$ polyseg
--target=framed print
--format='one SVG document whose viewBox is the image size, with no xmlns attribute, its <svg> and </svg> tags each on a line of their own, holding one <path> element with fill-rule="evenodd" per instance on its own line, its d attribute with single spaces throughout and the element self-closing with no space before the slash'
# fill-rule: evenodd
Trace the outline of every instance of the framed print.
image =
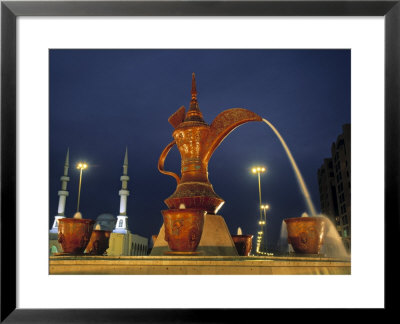
<svg viewBox="0 0 400 324">
<path fill-rule="evenodd" d="M 1 319 L 7 322 L 86 322 L 90 319 L 109 322 L 142 321 L 211 321 L 208 311 L 212 309 L 212 322 L 225 321 L 231 316 L 246 317 L 269 308 L 391 308 L 390 287 L 383 284 L 394 275 L 389 263 L 394 252 L 393 238 L 398 234 L 399 68 L 399 27 L 400 4 L 396 1 L 242 1 L 126 1 L 122 2 L 38 1 L 2 1 L 1 12 L 2 101 L 1 108 L 2 169 L 1 230 Z M 338 105 L 347 105 L 346 117 L 349 122 L 351 97 L 352 175 L 352 228 L 350 236 L 344 194 L 338 196 L 341 236 L 351 238 L 351 273 L 346 276 L 282 276 L 249 276 L 244 272 L 239 276 L 193 276 L 196 272 L 183 276 L 165 276 L 166 272 L 126 276 L 134 264 L 127 264 L 123 272 L 75 272 L 73 276 L 63 272 L 77 264 L 83 270 L 81 259 L 58 253 L 59 246 L 55 244 L 47 252 L 39 247 L 49 245 L 42 224 L 63 224 L 65 200 L 71 199 L 84 216 L 85 187 L 91 167 L 101 169 L 98 163 L 81 164 L 79 182 L 67 183 L 76 163 L 74 148 L 67 149 L 62 132 L 75 132 L 81 141 L 86 141 L 76 127 L 88 128 L 109 153 L 115 145 L 107 146 L 107 142 L 117 138 L 116 127 L 108 129 L 104 126 L 121 117 L 122 109 L 106 116 L 107 121 L 97 122 L 105 110 L 85 110 L 84 105 L 116 104 L 128 111 L 123 93 L 131 93 L 129 79 L 112 79 L 111 71 L 125 71 L 123 62 L 133 58 L 139 63 L 131 71 L 141 71 L 150 78 L 130 79 L 134 84 L 160 105 L 149 120 L 139 116 L 141 133 L 133 135 L 136 141 L 145 140 L 157 143 L 151 152 L 161 156 L 157 168 L 167 175 L 172 175 L 164 160 L 173 144 L 185 146 L 178 137 L 170 145 L 167 130 L 165 143 L 148 133 L 152 125 L 161 130 L 171 114 L 170 123 L 176 130 L 182 120 L 198 123 L 208 108 L 197 105 L 197 96 L 206 97 L 208 91 L 215 102 L 233 96 L 224 90 L 227 82 L 237 92 L 246 91 L 256 98 L 263 90 L 256 85 L 257 75 L 272 73 L 265 95 L 284 84 L 290 88 L 275 66 L 284 66 L 288 72 L 303 75 L 294 79 L 305 94 L 306 85 L 329 91 L 329 100 L 321 101 L 308 117 L 302 107 L 317 97 L 310 96 L 301 104 L 299 92 L 290 93 L 303 113 L 297 115 L 293 105 L 292 116 L 284 128 L 304 126 L 303 136 L 325 111 L 332 111 L 331 120 L 340 115 Z M 120 147 L 122 173 L 115 190 L 119 212 L 114 231 L 127 229 L 126 202 L 130 193 L 131 170 L 145 174 L 146 166 L 137 162 L 129 153 L 140 144 Z M 213 77 L 202 84 L 202 73 L 189 75 L 191 102 L 170 102 L 172 91 L 183 85 L 167 84 L 171 79 L 177 80 L 195 63 Z M 184 172 L 190 174 L 187 186 L 201 178 L 202 166 L 193 164 L 196 159 L 191 156 L 181 166 L 182 178 L 174 172 L 177 185 L 185 184 Z M 275 133 L 277 144 L 285 146 L 284 137 L 267 120 L 272 113 L 258 117 L 242 110 L 235 112 L 234 120 L 263 119 Z M 49 168 L 55 159 L 51 153 L 60 146 L 63 174 L 55 174 L 57 188 L 48 180 Z M 192 209 L 191 200 L 177 197 L 164 201 L 173 210 Z M 145 255 L 146 245 L 138 235 L 129 247 L 129 255 Z M 297 178 L 311 214 L 315 212 L 300 174 Z M 188 258 L 187 253 L 207 253 L 200 243 L 198 250 L 177 249 L 179 257 Z M 229 133 L 229 113 L 213 128 L 225 128 L 221 136 Z M 213 196 L 212 205 L 203 206 L 213 216 L 221 202 Z M 283 119 L 287 111 L 276 103 L 275 120 Z M 236 292 L 246 289 L 254 300 L 236 298 Z M 302 292 L 303 299 L 288 297 L 287 288 Z M 182 109 L 169 110 L 175 105 L 186 105 L 190 112 L 184 119 Z M 127 90 L 110 99 L 107 92 L 110 88 Z M 320 121 L 319 134 L 330 132 L 327 121 Z M 86 93 L 94 93 L 101 98 L 96 104 L 86 97 Z M 325 296 L 325 303 L 309 300 L 315 294 Z M 162 233 L 161 223 L 145 236 Z M 335 85 L 328 84 L 328 74 L 338 76 Z M 217 157 L 211 161 L 223 169 L 224 160 Z M 148 110 L 147 101 L 143 99 L 134 104 Z M 152 192 L 154 186 L 142 180 L 140 185 Z M 366 279 L 369 285 L 362 298 L 358 298 Z M 343 289 L 348 293 L 339 300 L 333 296 Z M 153 246 L 165 254 L 167 243 Z M 103 213 L 97 224 L 98 232 L 106 219 Z M 339 182 L 338 163 L 331 171 Z M 217 139 L 207 154 L 209 158 L 219 143 Z M 213 176 L 215 169 L 209 169 L 210 181 L 218 183 Z M 118 132 L 129 128 L 128 118 Z M 94 148 L 95 140 L 90 140 L 85 148 Z M 231 155 L 230 163 L 239 160 L 239 155 Z M 343 127 L 343 142 L 350 131 Z M 248 106 L 259 112 L 256 101 Z M 49 184 L 54 197 L 48 202 Z M 149 208 L 139 209 L 142 215 L 153 209 Z M 346 104 L 338 99 L 346 92 Z M 70 82 L 71 89 L 62 82 L 67 78 Z M 299 174 L 296 163 L 292 162 L 293 170 Z M 163 115 L 160 125 L 154 117 Z M 92 210 L 90 214 L 97 215 L 103 211 Z M 64 297 L 53 298 L 52 291 Z M 96 185 L 101 188 L 105 175 Z M 107 62 L 116 62 L 106 70 Z M 309 63 L 318 63 L 312 71 Z M 281 95 L 281 103 L 290 104 Z M 303 150 L 313 150 L 302 143 Z M 259 174 L 260 208 L 262 206 Z M 57 220 L 54 212 L 58 201 Z M 242 106 L 250 103 L 248 96 Z M 164 215 L 165 234 L 168 231 Z M 261 242 L 256 249 L 259 254 Z"/>
</svg>

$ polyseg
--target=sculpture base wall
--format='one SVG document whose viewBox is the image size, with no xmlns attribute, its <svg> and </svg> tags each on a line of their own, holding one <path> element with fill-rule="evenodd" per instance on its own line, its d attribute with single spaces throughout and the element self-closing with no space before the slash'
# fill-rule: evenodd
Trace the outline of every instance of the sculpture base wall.
<svg viewBox="0 0 400 324">
<path fill-rule="evenodd" d="M 157 257 L 147 256 L 114 257 L 106 256 L 50 256 L 49 273 L 53 275 L 95 275 L 177 275 L 351 275 L 351 262 L 347 260 L 319 257 L 286 256 L 282 257 L 251 257 L 239 256 L 235 257 L 219 256 L 192 256 L 188 257 L 176 256 L 161 256 Z"/>
</svg>

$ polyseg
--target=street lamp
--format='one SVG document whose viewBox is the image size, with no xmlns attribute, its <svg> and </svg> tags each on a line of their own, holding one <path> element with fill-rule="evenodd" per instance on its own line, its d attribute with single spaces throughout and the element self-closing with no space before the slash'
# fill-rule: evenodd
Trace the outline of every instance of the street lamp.
<svg viewBox="0 0 400 324">
<path fill-rule="evenodd" d="M 263 210 L 264 214 L 264 219 L 261 221 L 264 226 L 266 223 L 266 212 L 269 208 L 269 205 L 267 204 L 265 205 L 261 205 L 261 209 Z"/>
<path fill-rule="evenodd" d="M 258 231 L 257 242 L 256 252 L 258 253 L 260 252 L 259 250 L 262 239 L 263 233 L 262 229 L 261 231 Z"/>
<path fill-rule="evenodd" d="M 261 199 L 261 187 L 260 174 L 266 172 L 266 168 L 265 167 L 257 166 L 252 168 L 252 173 L 255 174 L 257 173 L 258 177 L 259 194 L 260 210 L 260 219 L 262 218 L 261 207 L 262 206 Z"/>
<path fill-rule="evenodd" d="M 259 223 L 261 227 L 265 232 L 266 234 L 266 212 L 268 208 L 269 210 L 269 205 L 265 204 L 267 205 L 261 205 L 260 207 L 263 212 L 264 216 L 264 218 L 259 221 Z M 266 237 L 265 235 L 264 242 L 265 243 L 264 247 L 266 250 Z"/>
<path fill-rule="evenodd" d="M 79 212 L 80 196 L 81 189 L 82 177 L 83 170 L 88 168 L 88 167 L 87 163 L 83 162 L 79 162 L 77 165 L 77 169 L 81 170 L 80 171 L 80 177 L 79 184 L 78 197 L 77 208 L 77 212 Z"/>
<path fill-rule="evenodd" d="M 261 182 L 260 178 L 261 173 L 262 173 L 266 172 L 266 168 L 262 166 L 256 166 L 252 168 L 252 173 L 258 175 L 258 179 L 259 195 L 260 213 L 260 222 L 262 222 L 263 221 L 262 216 L 262 212 L 261 205 L 262 207 L 261 192 Z M 259 245 L 261 244 L 258 244 L 257 251 L 258 253 Z M 261 223 L 261 230 L 263 229 Z"/>
</svg>

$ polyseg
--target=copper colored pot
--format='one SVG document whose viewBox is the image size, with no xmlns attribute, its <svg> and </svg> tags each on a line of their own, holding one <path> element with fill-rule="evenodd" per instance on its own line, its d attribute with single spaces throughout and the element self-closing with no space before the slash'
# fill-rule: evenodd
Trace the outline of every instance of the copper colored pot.
<svg viewBox="0 0 400 324">
<path fill-rule="evenodd" d="M 178 252 L 194 252 L 199 244 L 203 230 L 205 210 L 195 209 L 170 209 L 170 210 L 161 210 L 163 216 L 165 229 L 165 239 L 168 243 L 170 250 Z"/>
<path fill-rule="evenodd" d="M 300 217 L 296 218 L 290 218 L 284 220 L 287 226 L 288 238 L 288 243 L 290 243 L 296 253 L 307 254 L 317 254 L 319 253 L 324 240 L 326 229 L 326 223 L 324 219 L 320 217 Z"/>
<path fill-rule="evenodd" d="M 62 245 L 63 253 L 76 254 L 83 254 L 86 247 L 89 242 L 95 221 L 88 219 L 63 218 L 59 220 L 58 242 Z"/>
<path fill-rule="evenodd" d="M 99 230 L 93 230 L 91 236 L 90 240 L 86 248 L 85 253 L 91 254 L 94 255 L 103 255 L 105 251 L 109 248 L 109 240 L 111 233 L 111 231 Z"/>
<path fill-rule="evenodd" d="M 249 256 L 250 252 L 251 252 L 253 235 L 231 235 L 239 256 Z"/>
</svg>

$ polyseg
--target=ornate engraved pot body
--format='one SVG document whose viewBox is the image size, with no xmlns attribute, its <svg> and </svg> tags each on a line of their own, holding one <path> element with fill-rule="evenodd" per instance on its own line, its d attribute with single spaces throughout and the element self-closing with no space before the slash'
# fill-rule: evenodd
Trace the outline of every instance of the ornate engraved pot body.
<svg viewBox="0 0 400 324">
<path fill-rule="evenodd" d="M 252 243 L 253 235 L 231 235 L 239 256 L 249 256 L 250 253 L 252 248 Z"/>
<path fill-rule="evenodd" d="M 321 217 L 300 217 L 296 218 L 284 219 L 287 227 L 288 237 L 288 243 L 290 243 L 296 253 L 307 254 L 318 254 L 324 241 L 326 230 L 326 224 L 325 220 Z"/>
<path fill-rule="evenodd" d="M 168 243 L 169 247 L 172 251 L 183 252 L 194 252 L 199 244 L 203 230 L 205 210 L 193 209 L 171 209 L 169 210 L 163 210 L 162 213 L 164 221 L 165 231 L 165 239 Z"/>
<path fill-rule="evenodd" d="M 62 247 L 64 253 L 73 254 L 83 254 L 84 251 L 89 242 L 92 232 L 95 221 L 94 220 L 86 219 L 67 218 L 63 218 L 59 220 L 58 240 Z"/>
<path fill-rule="evenodd" d="M 103 255 L 108 248 L 109 246 L 109 240 L 111 233 L 111 231 L 99 230 L 93 230 L 91 235 L 90 240 L 86 248 L 85 253 L 91 254 L 94 255 Z"/>
</svg>

